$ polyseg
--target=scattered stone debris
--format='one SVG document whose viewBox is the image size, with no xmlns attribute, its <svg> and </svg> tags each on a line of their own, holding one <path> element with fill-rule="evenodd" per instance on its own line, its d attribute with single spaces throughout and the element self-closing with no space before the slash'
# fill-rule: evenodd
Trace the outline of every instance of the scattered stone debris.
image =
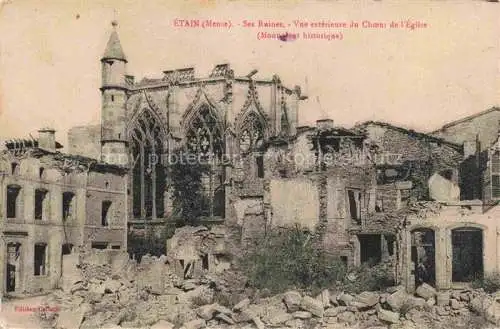
<svg viewBox="0 0 500 329">
<path fill-rule="evenodd" d="M 146 257 L 146 264 L 137 264 L 133 261 L 128 265 L 130 269 L 121 275 L 113 274 L 110 266 L 85 264 L 80 266 L 82 280 L 75 282 L 69 291 L 57 290 L 50 295 L 47 303 L 61 305 L 61 311 L 53 320 L 53 327 L 58 329 L 123 328 L 176 329 L 225 328 L 325 328 L 330 329 L 347 328 L 395 329 L 410 328 L 441 328 L 435 324 L 443 324 L 443 329 L 451 323 L 456 329 L 469 328 L 471 317 L 480 317 L 500 326 L 500 305 L 497 301 L 500 297 L 488 295 L 480 290 L 468 290 L 449 292 L 439 292 L 427 285 L 419 286 L 415 296 L 405 293 L 403 286 L 392 287 L 382 292 L 364 292 L 354 295 L 343 292 L 332 292 L 325 290 L 315 297 L 310 296 L 303 292 L 294 290 L 270 297 L 261 298 L 245 289 L 246 280 L 239 273 L 228 271 L 216 276 L 207 275 L 202 278 L 185 280 L 179 278 L 169 271 L 169 266 L 163 257 Z M 154 276 L 160 270 L 163 276 Z"/>
<path fill-rule="evenodd" d="M 437 291 L 427 283 L 419 286 L 414 295 L 408 294 L 402 286 L 391 287 L 382 292 L 365 291 L 355 295 L 347 292 L 324 290 L 313 296 L 304 291 L 292 290 L 272 296 L 269 292 L 249 289 L 244 275 L 232 268 L 221 272 L 204 271 L 201 276 L 185 278 L 178 275 L 178 258 L 170 256 L 143 256 L 140 263 L 121 256 L 109 262 L 100 254 L 78 256 L 70 276 L 66 275 L 60 290 L 53 291 L 45 300 L 46 305 L 58 305 L 59 312 L 49 317 L 45 314 L 38 315 L 52 328 L 60 329 L 121 328 L 175 329 L 226 328 L 257 329 L 274 328 L 303 328 L 318 329 L 361 328 L 374 329 L 433 328 L 442 329 L 451 327 L 455 329 L 478 328 L 473 320 L 488 322 L 500 326 L 500 295 L 488 295 L 483 290 Z M 190 254 L 197 258 L 201 249 L 213 251 L 212 237 L 203 227 L 195 230 L 199 244 L 190 244 Z M 190 255 L 182 255 L 183 259 Z"/>
</svg>

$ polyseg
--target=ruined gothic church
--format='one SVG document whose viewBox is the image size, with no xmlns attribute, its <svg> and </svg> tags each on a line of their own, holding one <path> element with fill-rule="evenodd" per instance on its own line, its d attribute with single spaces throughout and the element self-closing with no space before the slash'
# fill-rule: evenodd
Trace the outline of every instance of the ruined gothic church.
<svg viewBox="0 0 500 329">
<path fill-rule="evenodd" d="M 127 75 L 127 59 L 119 40 L 116 22 L 113 22 L 113 29 L 101 60 L 102 66 L 101 160 L 110 164 L 125 165 L 130 168 L 130 219 L 161 219 L 167 216 L 170 201 L 167 176 L 161 162 L 177 147 L 183 147 L 202 157 L 211 157 L 211 170 L 204 182 L 207 201 L 206 217 L 223 219 L 226 213 L 231 177 L 231 160 L 239 156 L 244 162 L 245 179 L 249 182 L 263 178 L 263 157 L 259 151 L 265 143 L 273 139 L 289 140 L 296 134 L 299 103 L 306 98 L 298 86 L 291 88 L 285 86 L 276 74 L 269 79 L 255 79 L 256 70 L 245 76 L 236 75 L 228 64 L 216 65 L 208 77 L 196 77 L 194 67 L 165 71 L 160 79 L 143 79 L 137 83 L 133 76 Z"/>
</svg>

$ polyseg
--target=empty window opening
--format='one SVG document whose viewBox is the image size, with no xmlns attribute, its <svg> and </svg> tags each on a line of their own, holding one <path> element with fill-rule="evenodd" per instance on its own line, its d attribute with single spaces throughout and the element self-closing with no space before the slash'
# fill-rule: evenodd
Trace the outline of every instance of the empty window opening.
<svg viewBox="0 0 500 329">
<path fill-rule="evenodd" d="M 34 275 L 37 276 L 46 275 L 47 251 L 46 253 L 47 245 L 43 243 L 38 243 L 40 244 L 35 244 L 34 261 Z"/>
<path fill-rule="evenodd" d="M 208 272 L 209 268 L 209 259 L 208 255 L 203 255 L 202 258 L 202 266 L 203 270 L 207 270 Z"/>
<path fill-rule="evenodd" d="M 110 213 L 110 208 L 112 204 L 112 202 L 110 201 L 103 201 L 102 204 L 101 221 L 101 225 L 103 226 L 107 226 L 109 225 Z"/>
<path fill-rule="evenodd" d="M 44 179 L 44 175 L 45 169 L 42 167 L 40 167 L 39 170 L 39 177 L 40 179 Z"/>
<path fill-rule="evenodd" d="M 393 256 L 394 254 L 395 241 L 395 237 L 391 235 L 387 236 L 386 234 L 385 238 L 387 245 L 387 252 L 389 256 Z"/>
<path fill-rule="evenodd" d="M 377 235 L 373 234 L 374 235 L 359 235 L 360 249 L 360 258 L 361 264 L 367 264 L 371 266 L 380 263 L 382 256 L 382 252 L 381 235 Z"/>
<path fill-rule="evenodd" d="M 112 248 L 111 249 L 117 250 L 121 249 L 121 246 L 119 245 L 114 245 L 110 247 Z"/>
<path fill-rule="evenodd" d="M 62 215 L 63 221 L 71 220 L 73 218 L 75 209 L 74 204 L 75 195 L 71 192 L 64 192 L 63 194 L 62 211 Z"/>
<path fill-rule="evenodd" d="M 14 162 L 12 163 L 11 164 L 11 174 L 13 175 L 18 174 L 18 164 Z"/>
<path fill-rule="evenodd" d="M 62 245 L 62 255 L 64 255 L 71 254 L 72 252 L 73 245 L 68 243 Z"/>
<path fill-rule="evenodd" d="M 8 185 L 7 188 L 7 218 L 16 218 L 17 216 L 17 211 L 19 203 L 20 190 L 20 186 Z"/>
<path fill-rule="evenodd" d="M 427 283 L 431 285 L 435 285 L 435 234 L 433 230 L 429 229 L 418 229 L 411 232 L 411 257 L 414 267 L 412 273 L 414 276 L 416 288 L 423 283 Z"/>
<path fill-rule="evenodd" d="M 279 172 L 280 177 L 283 178 L 288 178 L 288 173 L 286 169 L 280 169 Z"/>
<path fill-rule="evenodd" d="M 108 243 L 104 242 L 92 242 L 91 247 L 93 249 L 98 249 L 102 250 L 107 249 L 108 245 Z"/>
<path fill-rule="evenodd" d="M 111 95 L 111 101 L 114 102 L 114 95 Z"/>
<path fill-rule="evenodd" d="M 263 155 L 262 157 L 261 155 L 256 157 L 257 175 L 258 178 L 263 178 L 264 176 L 264 166 Z"/>
<path fill-rule="evenodd" d="M 107 180 L 105 183 L 105 188 L 108 189 L 109 187 L 109 183 Z"/>
<path fill-rule="evenodd" d="M 452 262 L 452 282 L 471 282 L 478 279 L 482 279 L 483 275 L 483 235 L 482 230 L 473 228 L 461 228 L 452 230 L 452 251 L 453 255 Z"/>
<path fill-rule="evenodd" d="M 6 279 L 6 288 L 7 292 L 13 292 L 17 290 L 19 284 L 20 270 L 20 266 L 21 243 L 7 243 L 7 271 L 5 281 Z"/>
<path fill-rule="evenodd" d="M 48 194 L 48 190 L 38 189 L 36 190 L 35 191 L 35 213 L 34 215 L 36 220 L 43 220 L 47 219 L 48 211 L 48 200 L 49 202 Z"/>
<path fill-rule="evenodd" d="M 361 224 L 361 192 L 358 190 L 348 190 L 348 200 L 349 204 L 350 218 L 354 220 L 359 224 Z"/>
<path fill-rule="evenodd" d="M 346 266 L 348 265 L 348 257 L 346 256 L 341 256 L 340 259 L 342 263 Z"/>
</svg>

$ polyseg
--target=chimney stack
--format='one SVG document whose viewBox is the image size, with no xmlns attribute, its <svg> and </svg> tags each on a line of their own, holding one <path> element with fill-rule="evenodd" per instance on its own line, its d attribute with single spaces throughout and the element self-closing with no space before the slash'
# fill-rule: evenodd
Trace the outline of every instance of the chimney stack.
<svg viewBox="0 0 500 329">
<path fill-rule="evenodd" d="M 316 121 L 316 125 L 317 129 L 322 130 L 326 130 L 333 129 L 334 125 L 334 121 L 331 119 L 321 119 Z"/>
<path fill-rule="evenodd" d="M 56 151 L 55 130 L 52 128 L 43 128 L 38 131 L 39 135 L 38 140 L 38 147 L 47 151 L 54 152 Z"/>
</svg>

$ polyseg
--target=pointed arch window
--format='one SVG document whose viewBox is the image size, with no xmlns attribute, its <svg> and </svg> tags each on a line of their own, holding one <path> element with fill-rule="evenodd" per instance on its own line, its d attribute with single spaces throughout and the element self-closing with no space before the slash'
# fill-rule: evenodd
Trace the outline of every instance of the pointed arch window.
<svg viewBox="0 0 500 329">
<path fill-rule="evenodd" d="M 240 151 L 244 153 L 255 151 L 259 149 L 263 146 L 263 131 L 264 131 L 262 122 L 259 118 L 256 113 L 252 112 L 246 116 L 241 126 L 239 139 Z"/>
<path fill-rule="evenodd" d="M 240 127 L 239 142 L 239 147 L 244 163 L 244 167 L 246 167 L 246 172 L 254 173 L 253 177 L 260 178 L 264 178 L 264 164 L 263 157 L 260 151 L 264 143 L 264 126 L 263 121 L 256 112 L 250 112 L 244 119 Z"/>
<path fill-rule="evenodd" d="M 131 182 L 133 194 L 132 200 L 133 214 L 133 218 L 143 218 L 154 219 L 163 217 L 165 209 L 166 170 L 162 163 L 162 159 L 165 151 L 163 146 L 164 136 L 162 128 L 158 121 L 146 108 L 134 123 L 130 131 L 130 135 L 132 159 L 132 167 Z"/>
<path fill-rule="evenodd" d="M 208 106 L 204 105 L 199 110 L 192 119 L 188 127 L 187 134 L 187 147 L 190 152 L 206 157 L 212 156 L 217 159 L 221 159 L 223 154 L 223 147 L 222 132 L 220 127 L 220 123 L 215 115 Z"/>
<path fill-rule="evenodd" d="M 223 137 L 223 133 L 221 125 L 212 109 L 207 105 L 203 105 L 198 110 L 188 124 L 186 130 L 186 146 L 188 151 L 193 154 L 197 154 L 201 160 L 207 160 L 210 167 L 209 172 L 203 179 L 204 192 L 207 199 L 204 215 L 211 217 L 224 217 L 225 213 L 224 171 L 222 165 L 222 158 L 225 150 Z"/>
</svg>

